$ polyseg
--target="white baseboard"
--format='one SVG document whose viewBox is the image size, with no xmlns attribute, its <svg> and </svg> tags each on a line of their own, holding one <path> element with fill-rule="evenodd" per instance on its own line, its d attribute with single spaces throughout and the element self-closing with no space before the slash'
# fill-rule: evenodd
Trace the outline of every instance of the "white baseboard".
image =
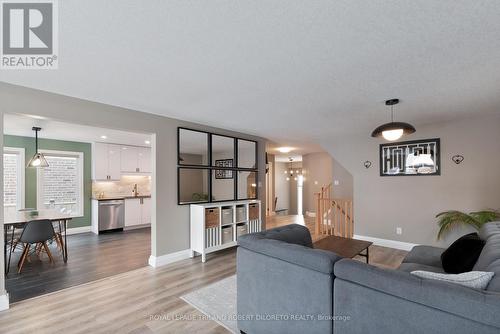
<svg viewBox="0 0 500 334">
<path fill-rule="evenodd" d="M 353 235 L 354 239 L 358 239 L 373 242 L 374 245 L 398 249 L 402 250 L 409 251 L 415 246 L 417 246 L 417 244 L 409 243 L 405 242 L 386 239 L 377 238 L 365 236 L 357 235 Z"/>
<path fill-rule="evenodd" d="M 1 311 L 9 309 L 9 297 L 7 293 L 3 294 L 5 295 L 0 295 L 0 311 Z"/>
<path fill-rule="evenodd" d="M 148 262 L 150 266 L 154 267 L 158 267 L 163 266 L 179 261 L 190 258 L 190 253 L 191 253 L 190 249 L 185 249 L 187 250 L 184 250 L 168 254 L 157 257 L 151 255 Z"/>
<path fill-rule="evenodd" d="M 316 212 L 310 211 L 306 211 L 305 215 L 308 217 L 316 217 Z"/>
<path fill-rule="evenodd" d="M 75 234 L 91 232 L 91 226 L 83 226 L 85 227 L 68 228 L 67 231 L 67 235 L 71 235 Z"/>
</svg>

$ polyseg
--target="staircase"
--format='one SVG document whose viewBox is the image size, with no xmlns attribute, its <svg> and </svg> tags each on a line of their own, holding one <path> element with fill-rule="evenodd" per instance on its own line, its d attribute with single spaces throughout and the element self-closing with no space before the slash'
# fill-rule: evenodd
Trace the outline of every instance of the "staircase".
<svg viewBox="0 0 500 334">
<path fill-rule="evenodd" d="M 352 199 L 340 199 L 332 198 L 332 184 L 322 187 L 320 192 L 315 194 L 316 208 L 316 219 L 315 234 L 320 238 L 326 236 L 333 235 L 348 238 L 352 238 L 354 233 L 353 206 Z"/>
</svg>

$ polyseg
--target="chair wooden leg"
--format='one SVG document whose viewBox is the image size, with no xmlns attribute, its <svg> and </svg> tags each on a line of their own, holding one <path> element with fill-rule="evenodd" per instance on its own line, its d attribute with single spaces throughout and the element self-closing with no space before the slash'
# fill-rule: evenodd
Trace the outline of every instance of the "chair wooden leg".
<svg viewBox="0 0 500 334">
<path fill-rule="evenodd" d="M 21 272 L 25 261 L 28 256 L 31 245 L 32 244 L 26 244 L 25 247 L 23 254 L 18 265 L 19 266 L 18 273 L 19 275 Z"/>
<path fill-rule="evenodd" d="M 39 258 L 40 256 L 40 254 L 42 250 L 42 243 L 37 243 L 36 246 L 36 253 Z"/>
<path fill-rule="evenodd" d="M 62 252 L 63 248 L 63 242 L 62 237 L 60 233 L 56 233 L 55 235 L 55 239 L 59 250 L 60 249 Z"/>
<path fill-rule="evenodd" d="M 46 242 L 42 243 L 42 244 L 48 256 L 51 263 L 54 263 L 54 261 L 51 253 L 49 248 L 48 247 Z"/>
</svg>

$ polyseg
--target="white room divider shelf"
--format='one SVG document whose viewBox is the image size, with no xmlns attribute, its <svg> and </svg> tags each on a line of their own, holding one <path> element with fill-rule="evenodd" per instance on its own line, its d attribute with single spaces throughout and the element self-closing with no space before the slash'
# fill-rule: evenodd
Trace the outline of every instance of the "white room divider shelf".
<svg viewBox="0 0 500 334">
<path fill-rule="evenodd" d="M 191 258 L 200 253 L 202 258 L 202 262 L 206 262 L 206 254 L 220 250 L 236 246 L 238 236 L 244 234 L 258 232 L 262 230 L 261 207 L 261 202 L 258 200 L 244 200 L 240 201 L 212 203 L 194 204 L 190 204 L 190 220 Z"/>
</svg>

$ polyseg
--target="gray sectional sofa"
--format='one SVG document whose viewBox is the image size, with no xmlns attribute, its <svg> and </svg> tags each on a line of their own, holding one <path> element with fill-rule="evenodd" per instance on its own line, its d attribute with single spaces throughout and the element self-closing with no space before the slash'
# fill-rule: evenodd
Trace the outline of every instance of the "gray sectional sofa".
<svg viewBox="0 0 500 334">
<path fill-rule="evenodd" d="M 414 270 L 442 272 L 440 256 L 444 249 L 418 245 L 408 255 L 398 270 L 384 269 L 349 259 L 343 259 L 331 252 L 313 249 L 308 229 L 299 225 L 290 225 L 240 237 L 237 255 L 237 294 L 238 326 L 241 331 L 248 334 L 270 333 L 445 333 L 500 333 L 500 222 L 485 224 L 478 234 L 486 243 L 473 270 L 496 272 L 486 290 L 477 290 L 445 282 L 419 278 L 409 273 Z"/>
</svg>

